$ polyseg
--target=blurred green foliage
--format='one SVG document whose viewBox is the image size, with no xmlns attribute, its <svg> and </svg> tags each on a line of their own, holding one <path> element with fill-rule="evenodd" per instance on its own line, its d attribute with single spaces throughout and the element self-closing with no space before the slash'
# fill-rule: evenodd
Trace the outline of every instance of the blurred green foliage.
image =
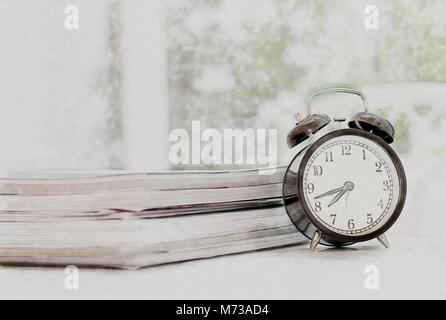
<svg viewBox="0 0 446 320">
<path fill-rule="evenodd" d="M 303 96 L 311 89 L 346 83 L 362 86 L 385 82 L 426 80 L 433 81 L 446 81 L 446 61 L 445 57 L 446 41 L 446 1 L 441 0 L 387 1 L 373 1 L 379 9 L 380 30 L 367 30 L 364 25 L 366 3 L 352 0 L 333 1 L 325 0 L 260 0 L 252 3 L 252 8 L 247 10 L 238 1 L 226 0 L 192 0 L 187 2 L 182 1 L 170 7 L 168 16 L 170 107 L 172 114 L 171 126 L 188 128 L 192 120 L 201 120 L 203 125 L 216 128 L 252 126 L 257 118 L 259 108 L 268 101 L 271 106 L 277 101 L 277 112 L 284 112 L 278 97 L 282 92 L 291 92 Z M 235 85 L 232 89 L 224 92 L 201 91 L 193 84 L 202 74 L 203 68 L 209 65 L 222 65 L 228 67 L 234 79 Z M 411 122 L 404 112 L 400 112 L 394 123 L 397 134 L 396 148 L 402 152 L 408 151 L 410 143 L 409 131 Z M 393 106 L 380 107 L 383 116 L 392 112 Z M 421 107 L 416 112 L 421 118 L 428 110 Z M 260 18 L 252 19 L 251 14 Z M 238 32 L 239 38 L 233 35 Z"/>
</svg>

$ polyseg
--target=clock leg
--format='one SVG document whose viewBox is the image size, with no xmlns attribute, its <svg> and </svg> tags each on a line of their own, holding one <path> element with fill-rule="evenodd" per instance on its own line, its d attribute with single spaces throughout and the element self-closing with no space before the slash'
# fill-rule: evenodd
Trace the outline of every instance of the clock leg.
<svg viewBox="0 0 446 320">
<path fill-rule="evenodd" d="M 316 230 L 312 238 L 310 246 L 310 250 L 313 251 L 314 251 L 319 242 L 321 238 L 322 233 L 320 231 Z"/>
<path fill-rule="evenodd" d="M 389 248 L 389 243 L 385 235 L 386 234 L 381 234 L 381 235 L 377 237 L 377 239 L 385 248 Z"/>
</svg>

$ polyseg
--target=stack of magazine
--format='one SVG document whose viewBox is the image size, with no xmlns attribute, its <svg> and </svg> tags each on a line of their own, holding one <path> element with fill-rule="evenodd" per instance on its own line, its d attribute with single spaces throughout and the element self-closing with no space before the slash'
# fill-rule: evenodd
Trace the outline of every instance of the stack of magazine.
<svg viewBox="0 0 446 320">
<path fill-rule="evenodd" d="M 126 268 L 132 269 L 148 266 L 296 244 L 305 241 L 289 221 L 282 204 L 282 182 L 285 168 L 277 168 L 273 174 L 262 174 L 259 170 L 215 171 L 179 171 L 156 173 L 63 173 L 17 174 L 0 179 L 0 264 L 69 265 Z"/>
</svg>

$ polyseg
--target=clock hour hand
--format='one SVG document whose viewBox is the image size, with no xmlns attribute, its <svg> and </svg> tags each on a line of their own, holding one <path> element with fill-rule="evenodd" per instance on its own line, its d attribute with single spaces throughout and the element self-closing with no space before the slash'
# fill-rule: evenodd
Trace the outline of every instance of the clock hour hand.
<svg viewBox="0 0 446 320">
<path fill-rule="evenodd" d="M 329 207 L 338 201 L 347 191 L 348 190 L 343 190 L 339 192 L 331 201 L 328 205 L 328 207 Z"/>
</svg>

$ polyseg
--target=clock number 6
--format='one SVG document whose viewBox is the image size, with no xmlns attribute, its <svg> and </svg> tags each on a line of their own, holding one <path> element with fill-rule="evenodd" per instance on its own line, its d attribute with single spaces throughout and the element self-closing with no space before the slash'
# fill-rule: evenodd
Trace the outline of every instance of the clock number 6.
<svg viewBox="0 0 446 320">
<path fill-rule="evenodd" d="M 354 229 L 355 225 L 354 223 L 354 219 L 350 219 L 349 221 L 348 219 L 348 228 L 350 229 Z"/>
</svg>

